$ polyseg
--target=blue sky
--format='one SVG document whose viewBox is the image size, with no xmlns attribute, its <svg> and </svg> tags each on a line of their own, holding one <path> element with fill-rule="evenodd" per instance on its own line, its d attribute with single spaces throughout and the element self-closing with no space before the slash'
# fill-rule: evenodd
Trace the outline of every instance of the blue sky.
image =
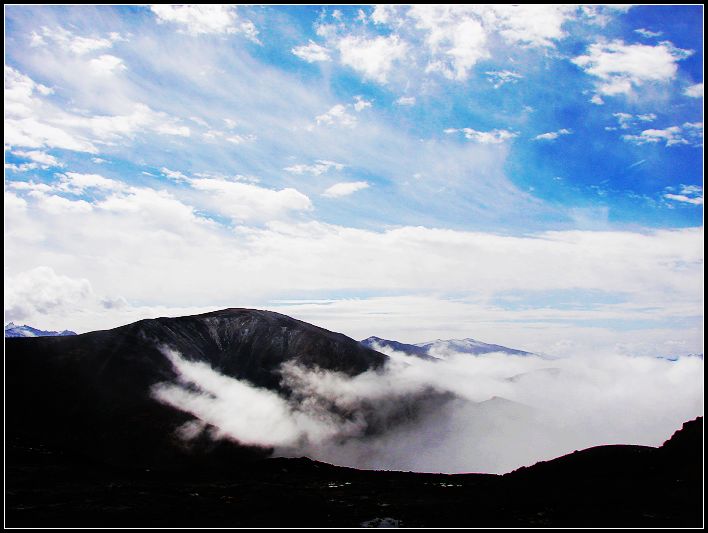
<svg viewBox="0 0 708 533">
<path fill-rule="evenodd" d="M 484 335 L 487 340 L 537 349 L 551 338 L 561 346 L 591 346 L 598 337 L 610 348 L 694 352 L 702 349 L 701 319 L 703 176 L 702 6 L 416 6 L 90 7 L 8 6 L 6 10 L 5 141 L 5 239 L 6 319 L 85 329 L 114 325 L 138 317 L 241 304 L 275 308 L 357 336 L 380 335 L 418 341 L 431 337 Z M 418 316 L 405 311 L 412 302 L 424 303 Z"/>
</svg>

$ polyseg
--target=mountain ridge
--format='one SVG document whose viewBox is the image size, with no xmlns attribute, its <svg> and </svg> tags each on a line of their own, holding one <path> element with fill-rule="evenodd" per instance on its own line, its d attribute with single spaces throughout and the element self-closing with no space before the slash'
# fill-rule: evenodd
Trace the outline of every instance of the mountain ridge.
<svg viewBox="0 0 708 533">
<path fill-rule="evenodd" d="M 372 336 L 359 342 L 372 349 L 376 346 L 402 352 L 408 355 L 434 360 L 444 358 L 453 353 L 458 354 L 468 354 L 476 356 L 492 353 L 505 353 L 511 355 L 526 356 L 537 355 L 530 352 L 506 347 L 501 345 L 485 343 L 471 338 L 457 339 L 437 339 L 433 341 L 411 344 Z"/>
</svg>

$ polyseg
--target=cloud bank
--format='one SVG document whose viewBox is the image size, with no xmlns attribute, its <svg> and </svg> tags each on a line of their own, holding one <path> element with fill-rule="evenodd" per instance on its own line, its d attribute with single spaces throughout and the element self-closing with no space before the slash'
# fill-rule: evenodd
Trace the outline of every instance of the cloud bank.
<svg viewBox="0 0 708 533">
<path fill-rule="evenodd" d="M 497 353 L 481 357 L 452 353 L 443 361 L 422 360 L 389 350 L 390 360 L 383 371 L 370 371 L 351 378 L 341 374 L 287 364 L 281 368 L 283 394 L 265 390 L 220 374 L 208 366 L 166 348 L 162 349 L 179 375 L 177 383 L 157 383 L 152 392 L 157 400 L 194 415 L 198 419 L 177 431 L 187 441 L 207 430 L 212 438 L 271 448 L 276 456 L 306 456 L 331 463 L 360 468 L 444 472 L 504 472 L 590 446 L 623 443 L 658 446 L 683 422 L 701 414 L 703 358 L 689 357 L 673 360 L 601 355 L 550 360 Z"/>
</svg>

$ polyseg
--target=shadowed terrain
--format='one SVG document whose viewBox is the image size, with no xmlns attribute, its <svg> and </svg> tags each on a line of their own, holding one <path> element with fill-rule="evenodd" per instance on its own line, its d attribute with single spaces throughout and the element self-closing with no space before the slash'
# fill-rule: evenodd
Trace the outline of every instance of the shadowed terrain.
<svg viewBox="0 0 708 533">
<path fill-rule="evenodd" d="M 255 526 L 346 527 L 389 525 L 404 527 L 563 527 L 681 527 L 702 526 L 702 417 L 689 423 L 661 448 L 634 446 L 607 446 L 592 448 L 501 476 L 481 474 L 451 475 L 364 471 L 337 467 L 305 459 L 270 459 L 238 464 L 227 463 L 222 470 L 170 472 L 113 468 L 89 462 L 37 443 L 29 445 L 10 438 L 7 449 L 6 526 L 150 526 L 173 527 L 204 526 L 242 527 Z"/>
</svg>

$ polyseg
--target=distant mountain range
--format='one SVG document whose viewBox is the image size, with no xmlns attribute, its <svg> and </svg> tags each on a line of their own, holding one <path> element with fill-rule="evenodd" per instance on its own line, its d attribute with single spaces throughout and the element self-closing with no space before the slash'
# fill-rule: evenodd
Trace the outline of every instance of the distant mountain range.
<svg viewBox="0 0 708 533">
<path fill-rule="evenodd" d="M 503 353 L 511 355 L 527 356 L 534 355 L 533 353 L 494 344 L 489 344 L 469 338 L 464 339 L 444 340 L 440 339 L 433 341 L 415 344 L 408 344 L 373 336 L 361 341 L 363 345 L 373 349 L 382 350 L 388 349 L 402 352 L 408 355 L 425 358 L 442 359 L 454 353 L 463 353 L 477 356 L 492 353 Z"/>
<path fill-rule="evenodd" d="M 534 355 L 532 353 L 499 345 L 485 343 L 471 338 L 446 340 L 438 339 L 434 341 L 414 344 L 409 344 L 383 338 L 372 336 L 361 341 L 362 345 L 373 350 L 390 349 L 404 353 L 408 355 L 423 358 L 441 359 L 454 352 L 475 355 L 482 355 L 490 353 L 502 353 L 525 356 Z M 72 336 L 78 334 L 70 330 L 58 331 L 41 330 L 28 325 L 19 325 L 9 322 L 5 327 L 5 338 L 26 337 L 41 337 Z"/>
<path fill-rule="evenodd" d="M 43 337 L 66 336 L 78 335 L 74 332 L 69 330 L 65 330 L 60 332 L 54 331 L 48 331 L 42 330 L 26 325 L 15 325 L 12 321 L 4 327 L 5 338 L 24 337 Z"/>
</svg>

